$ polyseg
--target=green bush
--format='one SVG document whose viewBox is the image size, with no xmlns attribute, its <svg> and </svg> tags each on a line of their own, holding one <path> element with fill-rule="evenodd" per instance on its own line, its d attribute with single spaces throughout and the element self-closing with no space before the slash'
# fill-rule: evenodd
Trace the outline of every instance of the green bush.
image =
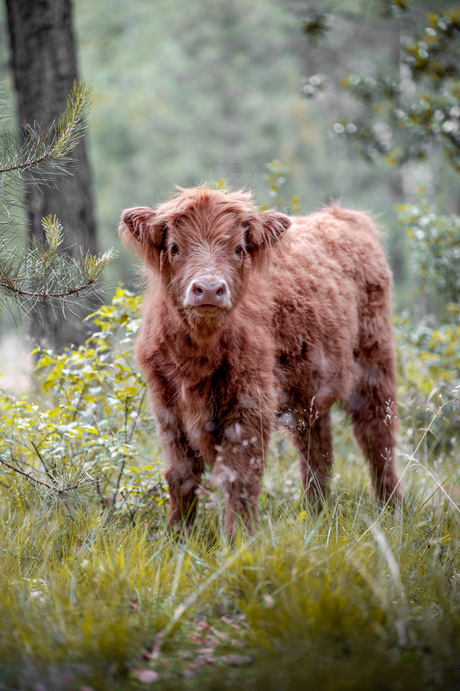
<svg viewBox="0 0 460 691">
<path fill-rule="evenodd" d="M 25 472 L 31 467 L 36 477 L 52 487 L 51 493 L 71 487 L 76 489 L 64 492 L 77 500 L 83 490 L 101 504 L 102 509 L 110 508 L 115 514 L 124 513 L 132 518 L 139 509 L 149 508 L 152 514 L 165 501 L 166 489 L 161 472 L 161 448 L 155 437 L 155 424 L 147 406 L 145 383 L 133 359 L 133 341 L 140 324 L 140 299 L 119 287 L 111 304 L 102 307 L 89 318 L 98 329 L 79 349 L 66 349 L 62 356 L 46 350 L 35 351 L 39 356 L 35 370 L 38 393 L 32 398 L 4 394 L 1 400 L 3 407 L 3 459 L 11 465 L 5 468 L 4 481 L 16 481 L 11 466 L 17 465 Z M 35 483 L 39 490 L 46 487 Z"/>
<path fill-rule="evenodd" d="M 418 202 L 399 206 L 400 222 L 409 235 L 412 261 L 417 282 L 417 293 L 430 298 L 439 315 L 430 315 L 416 321 L 407 312 L 395 318 L 394 322 L 398 353 L 398 374 L 403 432 L 411 444 L 418 445 L 423 437 L 425 456 L 430 460 L 456 453 L 460 436 L 460 413 L 457 401 L 460 394 L 460 285 L 458 267 L 460 255 L 460 221 L 459 216 L 440 214 L 425 201 L 420 188 Z"/>
<path fill-rule="evenodd" d="M 406 228 L 411 240 L 411 256 L 419 282 L 419 292 L 425 295 L 432 295 L 438 302 L 446 320 L 452 320 L 460 314 L 460 217 L 454 215 L 440 214 L 437 209 L 427 203 L 426 199 L 420 194 L 418 201 L 413 204 L 399 205 L 400 219 L 401 224 Z M 423 189 L 418 191 L 423 194 Z"/>
</svg>

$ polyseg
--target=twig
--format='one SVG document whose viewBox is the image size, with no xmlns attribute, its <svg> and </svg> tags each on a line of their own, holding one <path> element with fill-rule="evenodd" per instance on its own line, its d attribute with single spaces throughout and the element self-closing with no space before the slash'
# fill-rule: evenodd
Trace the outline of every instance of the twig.
<svg viewBox="0 0 460 691">
<path fill-rule="evenodd" d="M 97 477 L 95 482 L 96 492 L 100 500 L 101 510 L 101 516 L 104 511 L 105 509 L 105 504 L 100 487 L 99 481 L 99 477 Z"/>
<path fill-rule="evenodd" d="M 126 433 L 127 419 L 127 399 L 125 402 L 125 442 L 130 443 L 135 430 L 136 425 L 139 418 L 141 406 L 145 397 L 146 391 L 144 390 L 141 400 L 138 407 L 136 418 L 134 419 L 132 427 L 128 437 Z M 118 475 L 116 484 L 110 505 L 110 509 L 112 509 L 114 505 L 119 488 L 126 461 L 126 455 L 124 455 L 122 459 L 121 466 Z"/>
<path fill-rule="evenodd" d="M 71 288 L 65 292 L 59 293 L 37 293 L 24 291 L 12 286 L 7 283 L 2 283 L 1 288 L 22 296 L 37 298 L 41 299 L 45 301 L 49 298 L 62 298 L 77 294 L 81 292 L 90 288 L 95 282 L 95 280 L 91 280 L 87 283 L 77 288 Z"/>
<path fill-rule="evenodd" d="M 133 420 L 133 424 L 128 438 L 128 442 L 130 442 L 132 438 L 140 415 L 140 412 L 146 393 L 145 389 L 144 391 L 140 401 L 135 419 Z"/>
<path fill-rule="evenodd" d="M 121 479 L 124 469 L 126 461 L 126 455 L 123 455 L 123 456 L 120 468 L 118 475 L 116 484 L 110 505 L 110 509 L 112 509 L 115 503 L 121 481 Z"/>
<path fill-rule="evenodd" d="M 67 491 L 78 488 L 78 484 L 73 486 L 69 486 L 64 488 L 60 488 L 54 487 L 45 482 L 40 480 L 5 461 L 4 459 L 0 458 L 0 463 L 6 466 L 12 470 L 37 483 L 44 486 L 50 490 L 55 491 L 61 494 L 65 494 Z"/>
<path fill-rule="evenodd" d="M 29 160 L 21 164 L 1 169 L 0 170 L 0 174 L 11 172 L 22 169 L 34 166 L 39 164 L 47 159 L 61 156 L 54 146 L 53 150 L 42 156 L 38 158 L 33 160 Z"/>
<path fill-rule="evenodd" d="M 81 392 L 80 393 L 78 401 L 73 414 L 72 421 L 74 421 L 78 412 L 81 402 L 88 388 L 89 384 L 86 382 L 83 387 Z"/>
<path fill-rule="evenodd" d="M 52 475 L 50 473 L 38 448 L 35 443 L 32 440 L 31 443 L 44 468 L 47 475 L 52 479 L 54 479 Z"/>
<path fill-rule="evenodd" d="M 115 503 L 117 494 L 120 486 L 122 476 L 126 462 L 126 455 L 123 455 L 120 468 L 117 479 L 116 485 L 113 493 L 111 502 L 110 509 L 112 509 Z M 128 403 L 128 399 L 125 399 L 125 410 L 124 423 L 125 439 L 125 443 L 128 443 L 127 430 Z"/>
<path fill-rule="evenodd" d="M 127 499 L 124 492 L 122 491 L 120 491 L 121 494 L 126 503 L 126 507 L 130 516 L 131 522 L 133 526 L 134 528 L 135 526 L 135 524 L 134 517 L 137 510 L 133 512 L 129 506 Z"/>
<path fill-rule="evenodd" d="M 124 424 L 124 429 L 125 443 L 129 442 L 128 441 L 127 432 L 127 428 L 128 408 L 128 403 L 129 397 L 125 397 L 125 405 Z"/>
</svg>

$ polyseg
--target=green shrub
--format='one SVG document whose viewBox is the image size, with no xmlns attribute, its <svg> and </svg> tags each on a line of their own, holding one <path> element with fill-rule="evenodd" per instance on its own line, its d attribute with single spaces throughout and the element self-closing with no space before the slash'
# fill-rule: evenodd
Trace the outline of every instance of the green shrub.
<svg viewBox="0 0 460 691">
<path fill-rule="evenodd" d="M 11 466 L 16 464 L 24 470 L 32 468 L 36 477 L 56 490 L 74 487 L 73 498 L 77 500 L 84 487 L 86 499 L 91 494 L 103 509 L 110 508 L 115 514 L 124 513 L 132 518 L 139 509 L 160 507 L 165 500 L 166 488 L 161 473 L 161 447 L 155 437 L 155 425 L 147 404 L 145 383 L 133 359 L 133 341 L 140 324 L 140 299 L 119 287 L 111 305 L 101 307 L 90 319 L 99 330 L 77 349 L 66 349 L 62 356 L 46 350 L 37 351 L 39 356 L 35 371 L 42 395 L 31 398 L 4 394 L 1 400 L 3 407 L 3 457 Z M 4 479 L 13 481 L 13 469 L 6 467 Z M 35 483 L 38 489 L 47 488 Z"/>
<path fill-rule="evenodd" d="M 400 221 L 401 225 L 405 227 L 411 239 L 411 256 L 419 282 L 419 289 L 420 293 L 433 296 L 441 306 L 444 318 L 448 320 L 454 320 L 460 313 L 460 217 L 452 214 L 441 214 L 432 206 L 428 204 L 420 188 L 418 201 L 413 204 L 399 205 Z"/>
<path fill-rule="evenodd" d="M 394 322 L 398 353 L 398 378 L 400 390 L 401 414 L 404 434 L 415 447 L 423 437 L 425 457 L 430 460 L 456 453 L 460 436 L 460 413 L 457 401 L 460 394 L 460 275 L 458 268 L 460 253 L 460 217 L 451 215 L 440 214 L 425 201 L 420 188 L 420 195 L 416 204 L 399 205 L 400 223 L 407 231 L 411 240 L 412 260 L 418 284 L 418 293 L 430 297 L 434 305 L 438 307 L 439 316 L 431 315 L 416 321 L 406 313 L 395 318 Z"/>
</svg>

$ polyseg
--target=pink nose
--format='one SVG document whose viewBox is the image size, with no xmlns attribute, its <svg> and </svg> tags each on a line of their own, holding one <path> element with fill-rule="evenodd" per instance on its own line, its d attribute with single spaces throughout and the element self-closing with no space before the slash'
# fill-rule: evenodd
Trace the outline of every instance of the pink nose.
<svg viewBox="0 0 460 691">
<path fill-rule="evenodd" d="M 226 288 L 225 283 L 221 282 L 209 283 L 202 281 L 193 283 L 191 291 L 195 305 L 209 305 L 218 306 L 225 302 Z"/>
</svg>

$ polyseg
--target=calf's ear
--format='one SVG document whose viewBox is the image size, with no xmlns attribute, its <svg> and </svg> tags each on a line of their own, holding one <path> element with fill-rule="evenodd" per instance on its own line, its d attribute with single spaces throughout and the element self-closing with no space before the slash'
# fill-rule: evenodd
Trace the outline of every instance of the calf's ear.
<svg viewBox="0 0 460 691">
<path fill-rule="evenodd" d="M 279 241 L 282 236 L 292 223 L 291 219 L 286 215 L 273 210 L 269 210 L 259 213 L 248 222 L 247 240 L 248 250 L 255 260 L 262 262 L 269 254 L 268 250 Z"/>
<path fill-rule="evenodd" d="M 131 251 L 135 252 L 142 260 L 146 265 L 156 272 L 160 271 L 160 261 L 161 253 L 165 248 L 165 242 L 167 227 L 164 219 L 159 219 L 155 211 L 148 207 L 136 207 L 123 211 L 119 228 L 119 234 L 125 246 Z"/>
</svg>

